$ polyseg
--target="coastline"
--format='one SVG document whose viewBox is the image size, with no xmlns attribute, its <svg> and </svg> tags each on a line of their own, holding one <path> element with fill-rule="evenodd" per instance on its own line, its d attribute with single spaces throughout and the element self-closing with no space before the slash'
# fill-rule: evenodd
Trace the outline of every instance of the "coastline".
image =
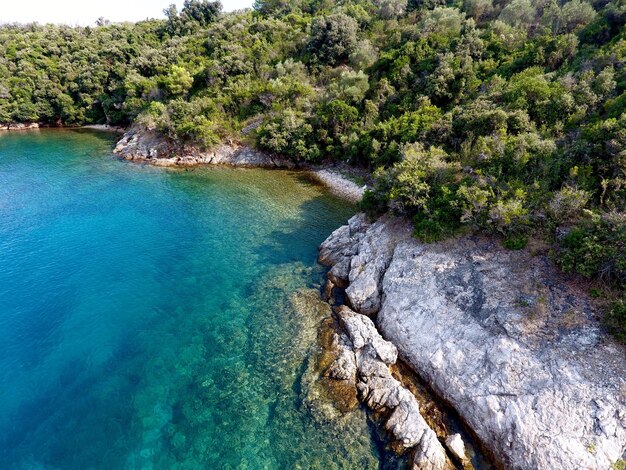
<svg viewBox="0 0 626 470">
<path fill-rule="evenodd" d="M 626 448 L 626 369 L 623 346 L 616 343 L 600 328 L 594 303 L 581 286 L 567 279 L 554 268 L 546 257 L 502 249 L 491 240 L 468 237 L 427 245 L 422 244 L 411 236 L 411 226 L 405 221 L 387 216 L 370 223 L 362 214 L 351 218 L 348 224 L 336 230 L 320 247 L 320 262 L 330 268 L 326 293 L 328 298 L 343 297 L 352 314 L 374 322 L 377 335 L 397 348 L 398 356 L 434 393 L 438 400 L 453 409 L 499 468 L 551 470 L 557 468 L 584 468 L 602 470 L 621 464 Z M 457 437 L 439 438 L 451 454 Z M 358 344 L 354 343 L 347 348 L 358 353 Z M 414 469 L 443 467 L 414 465 Z M 369 394 L 360 397 L 369 406 Z M 372 390 L 367 379 L 364 388 Z M 411 452 L 420 453 L 419 445 Z"/>
<path fill-rule="evenodd" d="M 164 167 L 190 167 L 202 165 L 220 165 L 245 168 L 262 168 L 300 170 L 313 180 L 327 188 L 333 194 L 352 203 L 360 202 L 366 190 L 366 186 L 360 186 L 345 175 L 333 165 L 322 166 L 318 167 L 310 164 L 298 165 L 292 161 L 282 157 L 258 150 L 237 142 L 230 142 L 219 145 L 208 151 L 201 151 L 192 147 L 188 148 L 182 148 L 171 143 L 153 131 L 135 127 L 126 131 L 114 149 L 114 153 L 124 160 Z"/>
<path fill-rule="evenodd" d="M 366 189 L 366 185 L 360 186 L 346 177 L 341 172 L 336 170 L 331 167 L 323 167 L 321 168 L 311 168 L 306 170 L 310 176 L 318 182 L 325 186 L 334 194 L 353 203 L 357 203 L 361 201 Z"/>
<path fill-rule="evenodd" d="M 563 278 L 550 271 L 538 259 L 528 260 L 523 253 L 511 253 L 465 238 L 426 246 L 411 237 L 411 230 L 406 221 L 385 217 L 372 224 L 361 214 L 334 232 L 321 247 L 320 262 L 330 268 L 324 298 L 335 307 L 332 348 L 335 355 L 331 367 L 321 373 L 346 388 L 368 406 L 392 437 L 391 447 L 410 454 L 414 469 L 444 470 L 458 464 L 468 469 L 466 443 L 458 433 L 443 432 L 422 413 L 423 398 L 416 397 L 399 371 L 404 365 L 433 391 L 437 401 L 454 410 L 499 468 L 568 468 L 573 464 L 593 469 L 609 468 L 623 456 L 626 449 L 619 449 L 619 439 L 626 441 L 626 416 L 618 412 L 625 401 L 615 394 L 624 367 L 613 363 L 621 350 L 606 342 L 594 319 L 595 314 L 586 294 L 569 288 Z M 173 157 L 174 149 L 160 137 L 134 133 L 119 140 L 114 153 L 129 161 L 167 167 L 214 165 L 294 169 L 303 172 L 338 196 L 354 203 L 360 200 L 365 189 L 345 176 L 338 167 L 297 166 L 290 162 L 237 143 L 224 144 L 211 151 Z M 547 291 L 522 285 L 524 277 L 549 286 Z M 554 426 L 569 416 L 573 422 L 560 435 Z M 120 132 L 125 130 L 106 126 L 81 126 L 85 129 Z M 543 382 L 537 384 L 525 376 L 533 375 Z M 334 302 L 335 298 L 346 298 L 345 306 Z M 591 357 L 591 366 L 586 366 L 581 357 Z M 617 379 L 606 378 L 606 369 Z M 602 369 L 604 376 L 593 375 Z"/>
<path fill-rule="evenodd" d="M 112 126 L 104 124 L 76 125 L 78 126 L 62 126 L 64 125 L 57 126 L 39 123 L 6 123 L 0 124 L 0 131 L 23 131 L 45 129 L 87 129 L 110 132 L 122 133 L 126 132 L 126 129 L 120 126 Z"/>
<path fill-rule="evenodd" d="M 112 126 L 104 124 L 94 124 L 90 125 L 79 126 L 76 128 L 83 129 L 88 129 L 102 131 L 110 132 L 123 133 L 127 132 L 125 128 L 120 126 Z"/>
<path fill-rule="evenodd" d="M 333 165 L 297 165 L 289 160 L 257 150 L 245 145 L 237 143 L 221 144 L 211 151 L 201 152 L 193 150 L 184 152 L 167 143 L 162 137 L 148 131 L 98 124 L 78 126 L 45 126 L 38 123 L 4 124 L 0 126 L 0 131 L 12 132 L 21 131 L 32 131 L 44 129 L 73 130 L 83 129 L 123 134 L 122 139 L 116 143 L 114 153 L 124 160 L 164 167 L 220 166 L 218 165 L 246 168 L 269 168 L 298 170 L 326 188 L 335 196 L 355 204 L 361 201 L 366 189 L 365 185 L 361 186 L 347 177 Z"/>
<path fill-rule="evenodd" d="M 0 131 L 17 131 L 34 130 L 39 129 L 45 127 L 37 123 L 2 123 L 0 126 Z"/>
</svg>

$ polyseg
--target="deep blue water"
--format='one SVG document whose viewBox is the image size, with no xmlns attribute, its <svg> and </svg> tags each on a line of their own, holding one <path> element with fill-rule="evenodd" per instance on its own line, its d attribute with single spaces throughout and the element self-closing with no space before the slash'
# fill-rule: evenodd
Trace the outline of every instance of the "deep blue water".
<svg viewBox="0 0 626 470">
<path fill-rule="evenodd" d="M 301 380 L 308 354 L 315 345 L 315 322 L 293 307 L 321 284 L 322 270 L 315 262 L 317 245 L 355 210 L 297 174 L 277 171 L 222 169 L 168 170 L 119 161 L 110 152 L 115 137 L 102 132 L 51 131 L 0 134 L 0 468 L 355 468 L 377 467 L 377 454 L 364 420 L 353 420 L 349 433 L 344 422 L 316 418 L 307 403 Z"/>
</svg>

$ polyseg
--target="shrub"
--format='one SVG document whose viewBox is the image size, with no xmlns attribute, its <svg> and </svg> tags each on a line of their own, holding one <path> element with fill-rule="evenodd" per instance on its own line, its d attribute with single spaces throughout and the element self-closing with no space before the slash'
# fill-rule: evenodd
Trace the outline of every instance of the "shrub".
<svg viewBox="0 0 626 470">
<path fill-rule="evenodd" d="M 613 333 L 616 338 L 622 342 L 626 343 L 626 292 L 624 292 L 622 300 L 621 298 L 613 302 L 604 316 L 604 322 L 611 333 Z"/>
<path fill-rule="evenodd" d="M 575 272 L 589 278 L 599 278 L 610 284 L 626 285 L 626 213 L 610 213 L 603 216 L 596 216 L 578 226 L 562 239 L 560 257 L 559 261 L 564 271 L 569 272 Z"/>
<path fill-rule="evenodd" d="M 420 31 L 423 36 L 428 37 L 435 37 L 440 38 L 445 41 L 452 38 L 459 37 L 465 20 L 465 14 L 456 8 L 442 7 L 438 7 L 426 12 L 420 24 Z"/>
<path fill-rule="evenodd" d="M 461 211 L 457 202 L 455 176 L 459 169 L 458 164 L 448 161 L 449 157 L 442 149 L 434 147 L 426 149 L 421 143 L 405 144 L 401 149 L 402 159 L 387 170 L 379 169 L 374 174 L 374 188 L 367 192 L 361 206 L 370 213 L 379 213 L 386 209 L 412 218 L 416 236 L 427 242 L 438 240 L 455 233 L 460 226 L 460 217 Z"/>
<path fill-rule="evenodd" d="M 378 59 L 378 50 L 366 39 L 361 41 L 360 41 L 354 51 L 350 55 L 349 60 L 352 67 L 358 70 L 362 70 L 371 66 Z"/>
<path fill-rule="evenodd" d="M 339 13 L 315 19 L 313 23 L 307 49 L 314 62 L 327 65 L 335 65 L 346 62 L 352 53 L 356 50 L 358 42 L 357 38 L 358 26 L 357 21 L 353 18 L 344 14 Z"/>
<path fill-rule="evenodd" d="M 378 14 L 381 18 L 386 19 L 390 19 L 395 18 L 402 15 L 405 11 L 407 6 L 407 0 L 375 0 L 375 4 L 379 7 Z"/>
<path fill-rule="evenodd" d="M 520 250 L 526 247 L 528 243 L 528 238 L 524 235 L 512 235 L 507 237 L 503 240 L 503 244 L 505 248 L 512 250 Z"/>
<path fill-rule="evenodd" d="M 257 131 L 257 141 L 261 148 L 280 154 L 288 156 L 297 161 L 314 161 L 318 160 L 320 156 L 320 152 L 317 146 L 312 143 L 313 128 L 308 121 L 308 116 L 303 113 L 291 110 L 287 110 L 278 114 L 268 121 L 261 125 Z"/>
<path fill-rule="evenodd" d="M 419 238 L 426 243 L 437 241 L 455 235 L 461 226 L 460 221 L 460 211 L 458 208 L 454 185 L 452 187 L 444 186 L 437 186 L 433 188 L 433 192 L 425 209 L 417 213 L 413 218 L 414 233 Z"/>
<path fill-rule="evenodd" d="M 554 194 L 548 204 L 547 212 L 554 221 L 559 224 L 575 221 L 581 215 L 584 208 L 589 202 L 591 196 L 589 192 L 568 186 L 566 186 Z"/>
<path fill-rule="evenodd" d="M 526 205 L 526 192 L 519 190 L 509 197 L 503 197 L 494 204 L 489 211 L 488 216 L 488 225 L 501 234 L 508 237 L 515 236 L 519 236 L 519 233 L 525 230 L 528 223 L 528 209 Z"/>
<path fill-rule="evenodd" d="M 188 102 L 180 99 L 172 101 L 168 104 L 167 109 L 157 128 L 174 140 L 183 144 L 190 144 L 205 149 L 220 143 L 220 133 L 225 129 L 214 119 L 219 114 L 214 103 L 209 99 L 203 98 L 199 98 Z"/>
<path fill-rule="evenodd" d="M 500 14 L 499 19 L 505 23 L 517 27 L 527 27 L 530 23 L 534 21 L 536 14 L 536 8 L 530 0 L 513 0 L 507 4 Z"/>
<path fill-rule="evenodd" d="M 457 191 L 457 204 L 461 212 L 461 222 L 471 225 L 473 229 L 486 228 L 489 210 L 495 196 L 493 191 L 490 187 L 485 188 L 475 185 L 462 184 Z"/>
<path fill-rule="evenodd" d="M 186 94 L 191 88 L 193 84 L 193 78 L 189 72 L 184 68 L 180 66 L 174 65 L 167 76 L 163 77 L 161 81 L 161 85 L 171 96 L 178 96 Z"/>
</svg>

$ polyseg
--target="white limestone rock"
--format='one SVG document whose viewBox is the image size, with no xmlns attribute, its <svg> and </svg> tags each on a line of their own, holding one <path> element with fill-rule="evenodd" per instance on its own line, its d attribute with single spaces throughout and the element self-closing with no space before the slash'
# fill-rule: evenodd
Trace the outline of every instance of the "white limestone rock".
<svg viewBox="0 0 626 470">
<path fill-rule="evenodd" d="M 624 346 L 615 343 L 599 327 L 595 310 L 584 291 L 566 282 L 547 258 L 501 249 L 493 241 L 465 238 L 426 246 L 406 235 L 411 231 L 396 219 L 386 217 L 372 224 L 354 245 L 343 251 L 343 257 L 352 255 L 347 296 L 354 309 L 369 315 L 378 312 L 376 323 L 383 337 L 395 345 L 400 355 L 440 396 L 450 403 L 479 438 L 507 469 L 607 469 L 626 455 L 626 354 Z M 358 387 L 368 405 L 395 404 L 401 401 L 384 368 L 356 355 L 359 374 L 368 373 Z M 413 464 L 420 468 L 421 457 L 416 451 Z M 363 349 L 375 351 L 371 344 Z"/>
<path fill-rule="evenodd" d="M 379 310 L 381 301 L 381 280 L 392 258 L 394 248 L 400 241 L 408 239 L 412 233 L 409 223 L 400 219 L 383 217 L 368 228 L 357 244 L 350 262 L 349 285 L 345 291 L 350 305 L 360 313 L 367 315 L 373 315 Z M 394 227 L 390 231 L 389 227 Z"/>
<path fill-rule="evenodd" d="M 398 381 L 392 374 L 389 366 L 395 364 L 398 355 L 395 346 L 381 337 L 370 317 L 354 312 L 346 306 L 341 306 L 336 311 L 339 323 L 352 347 L 353 355 L 348 360 L 340 356 L 331 367 L 335 377 L 342 378 L 348 375 L 338 371 L 351 371 L 351 366 L 344 365 L 354 357 L 357 375 L 357 389 L 361 400 L 372 410 L 388 413 L 385 428 L 393 437 L 394 441 L 406 449 L 417 446 L 420 459 L 426 469 L 443 470 L 447 462 L 446 451 L 439 442 L 435 433 L 420 414 L 419 405 L 415 396 Z"/>
<path fill-rule="evenodd" d="M 461 462 L 467 461 L 467 457 L 465 449 L 465 445 L 462 438 L 459 433 L 448 436 L 445 440 L 446 446 L 451 453 L 456 458 Z"/>
</svg>

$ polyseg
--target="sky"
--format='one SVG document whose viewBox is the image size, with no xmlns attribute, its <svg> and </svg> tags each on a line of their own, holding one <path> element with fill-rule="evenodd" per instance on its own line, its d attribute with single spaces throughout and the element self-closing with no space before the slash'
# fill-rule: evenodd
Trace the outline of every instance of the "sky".
<svg viewBox="0 0 626 470">
<path fill-rule="evenodd" d="M 174 2 L 181 9 L 183 0 L 54 0 L 0 0 L 2 4 L 0 11 L 0 23 L 9 23 L 13 22 L 26 23 L 32 22 L 47 23 L 63 23 L 73 25 L 93 25 L 99 17 L 103 17 L 114 22 L 142 20 L 148 18 L 164 18 L 163 9 Z M 230 11 L 249 7 L 253 5 L 253 0 L 221 0 L 225 11 Z"/>
</svg>

